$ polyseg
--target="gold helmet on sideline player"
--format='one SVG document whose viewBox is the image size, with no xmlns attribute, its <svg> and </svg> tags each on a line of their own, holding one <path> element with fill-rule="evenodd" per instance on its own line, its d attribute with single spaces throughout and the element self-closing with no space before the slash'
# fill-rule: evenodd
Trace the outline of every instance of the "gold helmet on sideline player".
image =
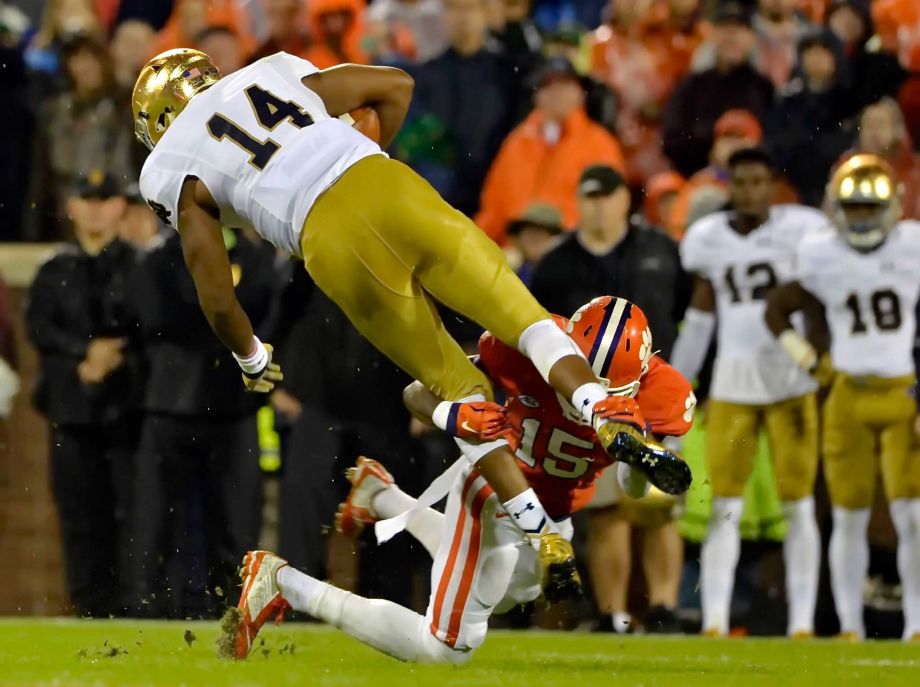
<svg viewBox="0 0 920 687">
<path fill-rule="evenodd" d="M 143 144 L 152 150 L 172 122 L 194 96 L 217 82 L 222 77 L 209 56 L 202 52 L 185 47 L 162 52 L 148 61 L 142 69 L 133 90 L 132 105 L 136 135 Z"/>
<path fill-rule="evenodd" d="M 882 244 L 895 224 L 901 217 L 901 208 L 898 185 L 889 164 L 879 156 L 871 154 L 856 154 L 844 161 L 833 174 L 827 188 L 828 213 L 846 242 L 857 251 L 867 252 L 873 250 Z"/>
</svg>

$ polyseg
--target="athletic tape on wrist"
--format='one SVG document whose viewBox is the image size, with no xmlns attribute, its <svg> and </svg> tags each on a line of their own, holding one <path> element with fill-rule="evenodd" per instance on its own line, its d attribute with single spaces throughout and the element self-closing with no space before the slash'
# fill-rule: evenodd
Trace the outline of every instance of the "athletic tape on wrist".
<svg viewBox="0 0 920 687">
<path fill-rule="evenodd" d="M 456 422 L 459 409 L 459 404 L 448 402 L 450 401 L 442 401 L 435 407 L 431 417 L 433 424 L 438 428 L 451 434 L 456 427 Z"/>
<path fill-rule="evenodd" d="M 244 373 L 250 376 L 257 376 L 261 374 L 269 363 L 269 355 L 267 350 L 260 340 L 254 335 L 255 351 L 247 356 L 239 356 L 234 353 L 233 356 Z"/>
</svg>

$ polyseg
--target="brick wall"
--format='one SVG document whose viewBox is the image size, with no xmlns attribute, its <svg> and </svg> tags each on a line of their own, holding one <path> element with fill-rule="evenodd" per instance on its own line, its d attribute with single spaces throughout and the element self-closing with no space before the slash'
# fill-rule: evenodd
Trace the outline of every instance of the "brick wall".
<svg viewBox="0 0 920 687">
<path fill-rule="evenodd" d="M 68 612 L 68 602 L 66 597 L 56 511 L 50 490 L 48 462 L 48 437 L 46 421 L 31 407 L 31 394 L 37 374 L 37 356 L 24 337 L 23 319 L 27 290 L 37 266 L 50 249 L 46 246 L 22 244 L 0 245 L 0 273 L 10 289 L 19 358 L 18 366 L 23 388 L 14 401 L 13 412 L 6 425 L 6 441 L 0 441 L 0 615 L 53 615 Z"/>
<path fill-rule="evenodd" d="M 51 496 L 48 463 L 48 437 L 46 421 L 31 407 L 31 393 L 37 373 L 37 355 L 24 338 L 23 317 L 27 289 L 20 284 L 11 288 L 12 304 L 16 329 L 22 390 L 15 400 L 12 414 L 8 422 L 6 446 L 0 447 L 0 581 L 0 615 L 51 615 L 65 612 L 67 604 L 64 583 L 56 510 Z"/>
</svg>

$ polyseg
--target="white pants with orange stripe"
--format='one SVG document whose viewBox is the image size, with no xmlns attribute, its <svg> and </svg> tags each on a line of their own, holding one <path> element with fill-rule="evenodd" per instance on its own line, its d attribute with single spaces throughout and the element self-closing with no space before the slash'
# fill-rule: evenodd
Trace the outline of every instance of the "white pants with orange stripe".
<svg viewBox="0 0 920 687">
<path fill-rule="evenodd" d="M 469 651 L 481 645 L 485 638 L 489 618 L 493 612 L 504 612 L 517 605 L 535 600 L 541 593 L 540 572 L 536 551 L 509 517 L 491 487 L 471 466 L 459 476 L 449 495 L 441 529 L 441 537 L 432 568 L 432 590 L 426 617 L 430 632 L 447 646 L 462 651 Z M 573 533 L 569 519 L 559 524 L 563 535 L 570 539 Z M 410 534 L 416 528 L 409 524 Z"/>
<path fill-rule="evenodd" d="M 429 509 L 416 512 L 406 527 L 433 555 L 430 602 L 424 617 L 392 602 L 360 597 L 294 571 L 279 581 L 282 593 L 295 610 L 306 612 L 339 628 L 359 640 L 401 660 L 434 663 L 463 663 L 485 639 L 489 618 L 493 612 L 504 612 L 520 604 L 535 600 L 541 593 L 539 566 L 535 550 L 507 515 L 491 488 L 473 468 L 469 466 L 457 479 L 448 497 L 445 514 Z M 379 517 L 392 517 L 410 507 L 413 499 L 392 486 L 394 498 L 375 498 L 374 507 Z M 558 523 L 562 535 L 570 539 L 573 533 L 570 519 Z"/>
</svg>

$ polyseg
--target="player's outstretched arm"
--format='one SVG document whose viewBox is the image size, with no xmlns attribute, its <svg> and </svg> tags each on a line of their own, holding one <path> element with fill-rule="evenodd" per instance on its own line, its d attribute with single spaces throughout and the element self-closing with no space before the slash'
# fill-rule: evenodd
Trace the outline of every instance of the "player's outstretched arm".
<svg viewBox="0 0 920 687">
<path fill-rule="evenodd" d="M 812 371 L 818 362 L 818 352 L 811 343 L 794 329 L 791 319 L 793 314 L 800 311 L 813 314 L 823 313 L 823 308 L 818 300 L 795 280 L 773 290 L 767 300 L 765 319 L 767 326 L 791 358 L 803 369 Z"/>
<path fill-rule="evenodd" d="M 482 401 L 461 403 L 453 403 L 444 401 L 429 390 L 421 382 L 415 381 L 403 390 L 403 402 L 412 415 L 425 424 L 439 429 L 454 437 L 477 441 L 492 441 L 512 433 L 506 408 L 496 403 Z"/>
<path fill-rule="evenodd" d="M 336 117 L 361 107 L 370 106 L 376 111 L 380 122 L 380 145 L 384 148 L 390 145 L 402 125 L 408 111 L 415 82 L 408 73 L 397 68 L 344 64 L 315 73 L 303 78 L 302 83 L 322 99 L 327 111 L 331 116 Z"/>
<path fill-rule="evenodd" d="M 262 344 L 255 336 L 249 319 L 236 298 L 229 258 L 219 223 L 216 218 L 216 205 L 204 185 L 198 179 L 190 178 L 185 181 L 180 195 L 178 211 L 178 227 L 185 261 L 194 281 L 201 309 L 218 339 L 231 350 L 243 371 L 244 383 L 249 390 L 265 393 L 271 390 L 276 382 L 281 380 L 280 368 L 271 362 L 271 347 Z"/>
<path fill-rule="evenodd" d="M 688 379 L 692 380 L 696 379 L 704 362 L 715 326 L 715 292 L 712 283 L 708 280 L 699 276 L 694 276 L 691 301 L 684 318 L 684 322 L 672 353 L 671 365 Z"/>
</svg>

